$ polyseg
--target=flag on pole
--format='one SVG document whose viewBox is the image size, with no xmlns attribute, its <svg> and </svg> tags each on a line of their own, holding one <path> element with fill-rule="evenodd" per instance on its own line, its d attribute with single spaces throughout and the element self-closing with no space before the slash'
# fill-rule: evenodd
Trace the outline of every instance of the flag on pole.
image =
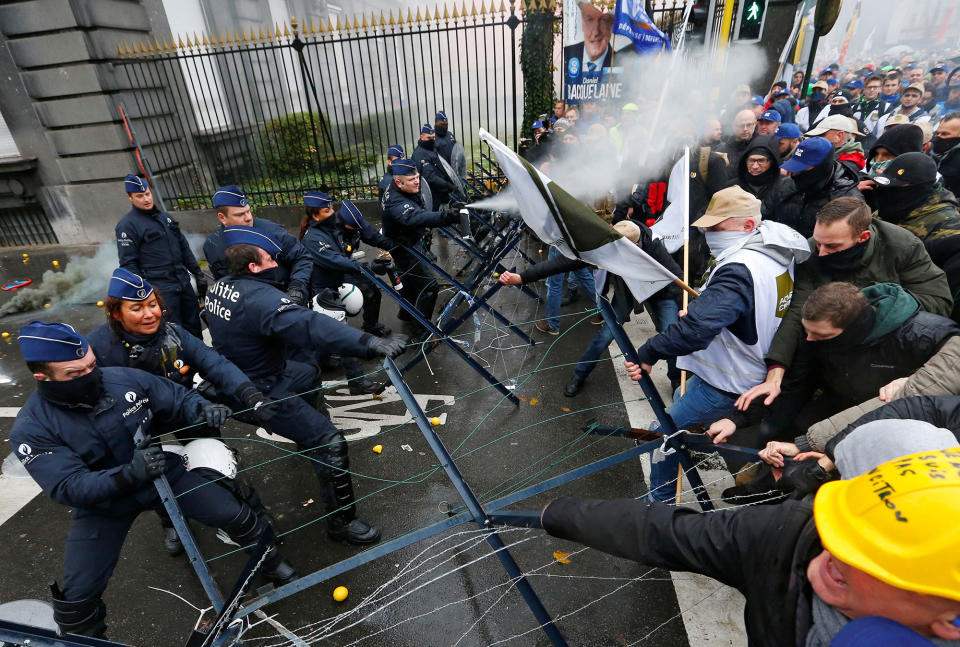
<svg viewBox="0 0 960 647">
<path fill-rule="evenodd" d="M 842 46 L 838 61 L 838 63 L 842 64 L 846 56 L 851 40 L 856 28 L 861 8 L 861 2 L 858 0 L 853 13 L 851 17 L 845 37 Z"/>
<path fill-rule="evenodd" d="M 617 0 L 614 21 L 613 32 L 627 37 L 632 41 L 637 52 L 641 54 L 648 52 L 658 51 L 671 49 L 670 39 L 665 33 L 658 29 L 644 8 L 643 0 Z"/>
<path fill-rule="evenodd" d="M 668 178 L 667 197 L 669 204 L 659 221 L 654 224 L 651 228 L 655 235 L 662 240 L 667 250 L 671 254 L 682 248 L 688 236 L 689 210 L 689 148 L 685 148 L 684 154 L 674 165 Z"/>
<path fill-rule="evenodd" d="M 593 211 L 520 157 L 490 133 L 481 128 L 479 137 L 493 149 L 501 169 L 508 178 L 511 194 L 518 204 L 520 214 L 526 224 L 545 243 L 553 245 L 567 258 L 576 258 L 623 278 L 636 300 L 641 302 L 678 278 L 648 255 L 638 246 L 624 237 Z"/>
</svg>

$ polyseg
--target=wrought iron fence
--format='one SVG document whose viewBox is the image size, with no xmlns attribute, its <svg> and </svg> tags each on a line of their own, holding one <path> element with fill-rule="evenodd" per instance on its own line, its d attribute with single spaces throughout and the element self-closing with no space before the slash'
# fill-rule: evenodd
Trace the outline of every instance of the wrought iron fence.
<svg viewBox="0 0 960 647">
<path fill-rule="evenodd" d="M 518 48 L 523 22 L 514 1 L 482 2 L 413 13 L 366 14 L 334 22 L 314 19 L 232 34 L 180 36 L 176 43 L 153 41 L 118 45 L 117 73 L 127 113 L 135 119 L 139 136 L 170 209 L 208 208 L 216 185 L 238 184 L 259 204 L 299 203 L 303 190 L 322 187 L 343 197 L 375 197 L 388 145 L 399 143 L 412 155 L 423 122 L 433 123 L 436 110 L 447 112 L 451 130 L 464 145 L 473 181 L 486 184 L 497 167 L 483 151 L 476 132 L 482 127 L 515 146 L 522 98 Z M 531 8 L 552 6 L 555 0 L 529 0 Z M 518 10 L 525 11 L 529 2 L 522 0 Z"/>
</svg>

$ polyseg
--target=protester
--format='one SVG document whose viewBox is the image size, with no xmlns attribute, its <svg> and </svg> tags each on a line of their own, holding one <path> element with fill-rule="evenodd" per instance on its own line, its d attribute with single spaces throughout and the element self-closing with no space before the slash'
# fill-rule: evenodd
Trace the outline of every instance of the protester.
<svg viewBox="0 0 960 647">
<path fill-rule="evenodd" d="M 706 211 L 693 225 L 706 228 L 706 240 L 717 263 L 699 297 L 690 303 L 687 314 L 674 325 L 645 342 L 638 350 L 639 365 L 626 362 L 631 379 L 637 379 L 661 358 L 678 357 L 677 366 L 692 372 L 684 393 L 675 392 L 673 404 L 667 411 L 680 428 L 713 422 L 733 405 L 736 395 L 762 382 L 765 371 L 763 357 L 790 301 L 795 267 L 811 254 L 806 241 L 792 229 L 781 224 L 762 221 L 760 201 L 736 185 L 717 192 Z M 674 498 L 670 484 L 677 474 L 676 455 L 655 456 L 651 469 L 650 497 L 662 501 Z"/>
<path fill-rule="evenodd" d="M 818 212 L 810 248 L 815 255 L 810 261 L 799 266 L 796 273 L 793 297 L 788 310 L 774 336 L 765 358 L 768 370 L 765 382 L 743 393 L 735 402 L 738 409 L 745 410 L 754 398 L 766 395 L 765 404 L 769 405 L 779 393 L 784 372 L 791 365 L 802 336 L 801 312 L 807 296 L 820 286 L 833 281 L 849 282 L 858 287 L 887 282 L 899 285 L 917 299 L 923 310 L 949 317 L 953 304 L 945 273 L 932 262 L 922 242 L 917 237 L 898 226 L 871 218 L 870 209 L 862 200 L 844 197 L 832 201 Z"/>
<path fill-rule="evenodd" d="M 952 112 L 945 115 L 938 125 L 935 136 L 932 141 L 931 154 L 938 166 L 938 170 L 942 177 L 945 188 L 956 194 L 960 193 L 960 112 Z"/>
<path fill-rule="evenodd" d="M 761 211 L 763 220 L 781 222 L 778 215 L 783 212 L 783 202 L 796 196 L 796 189 L 791 178 L 780 174 L 779 143 L 772 135 L 760 135 L 755 137 L 742 156 L 737 170 L 739 186 L 761 200 Z M 789 222 L 782 223 L 791 226 Z"/>
<path fill-rule="evenodd" d="M 777 214 L 779 221 L 787 224 L 807 238 L 812 234 L 817 213 L 827 203 L 839 197 L 862 197 L 857 188 L 859 180 L 858 174 L 848 166 L 836 160 L 833 143 L 822 137 L 810 137 L 800 142 L 790 159 L 783 163 L 781 168 L 790 174 L 799 195 L 797 200 L 791 201 L 791 211 Z"/>
<path fill-rule="evenodd" d="M 782 118 L 779 112 L 775 110 L 766 110 L 757 121 L 756 128 L 756 135 L 771 135 L 775 133 L 781 122 Z"/>
<path fill-rule="evenodd" d="M 757 123 L 756 117 L 752 111 L 744 110 L 738 113 L 733 121 L 732 133 L 718 152 L 726 154 L 728 165 L 728 174 L 732 179 L 736 179 L 736 171 L 741 157 L 750 144 L 754 136 Z"/>
<path fill-rule="evenodd" d="M 798 144 L 801 135 L 799 127 L 795 124 L 791 123 L 784 123 L 779 126 L 774 136 L 778 141 L 779 160 L 781 164 L 791 157 Z"/>
</svg>

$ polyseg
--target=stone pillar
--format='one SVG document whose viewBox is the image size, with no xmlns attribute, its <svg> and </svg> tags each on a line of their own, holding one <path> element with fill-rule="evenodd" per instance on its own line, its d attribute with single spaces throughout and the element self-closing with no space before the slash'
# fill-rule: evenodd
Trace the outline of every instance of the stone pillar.
<svg viewBox="0 0 960 647">
<path fill-rule="evenodd" d="M 118 41 L 171 36 L 160 0 L 24 0 L 0 3 L 0 78 L 4 78 L 4 92 L 0 94 L 0 109 L 23 156 L 36 158 L 41 200 L 60 244 L 94 243 L 112 240 L 115 223 L 130 208 L 119 180 L 137 168 L 116 107 L 115 95 L 123 90 L 110 60 L 116 58 Z"/>
</svg>

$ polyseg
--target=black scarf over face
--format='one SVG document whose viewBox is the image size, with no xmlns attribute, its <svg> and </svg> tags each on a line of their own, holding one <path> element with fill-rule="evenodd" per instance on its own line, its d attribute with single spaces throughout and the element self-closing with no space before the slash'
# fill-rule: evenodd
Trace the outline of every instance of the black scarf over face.
<svg viewBox="0 0 960 647">
<path fill-rule="evenodd" d="M 869 240 L 857 243 L 851 247 L 841 251 L 826 255 L 816 257 L 816 262 L 823 270 L 829 274 L 833 274 L 837 272 L 847 271 L 860 261 L 865 253 Z"/>
<path fill-rule="evenodd" d="M 830 352 L 855 346 L 861 343 L 872 331 L 876 321 L 876 311 L 873 305 L 867 305 L 852 323 L 845 328 L 838 336 L 826 340 L 811 342 L 819 352 Z"/>
<path fill-rule="evenodd" d="M 98 402 L 104 391 L 102 379 L 102 373 L 100 367 L 95 367 L 90 373 L 67 381 L 38 381 L 38 390 L 42 397 L 57 405 L 72 408 L 91 408 Z"/>
<path fill-rule="evenodd" d="M 875 189 L 876 193 L 876 202 L 880 219 L 896 224 L 903 221 L 912 211 L 927 201 L 934 190 L 935 183 L 935 182 L 924 183 L 900 187 L 891 187 L 878 184 Z"/>
<path fill-rule="evenodd" d="M 833 176 L 834 172 L 834 157 L 831 152 L 827 157 L 818 164 L 804 172 L 792 176 L 796 186 L 803 194 L 815 194 L 824 188 Z"/>
</svg>

